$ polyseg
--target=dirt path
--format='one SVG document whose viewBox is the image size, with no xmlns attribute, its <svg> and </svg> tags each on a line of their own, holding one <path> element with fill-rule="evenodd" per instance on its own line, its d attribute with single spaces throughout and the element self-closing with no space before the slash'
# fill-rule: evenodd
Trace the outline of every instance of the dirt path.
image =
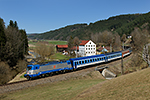
<svg viewBox="0 0 150 100">
<path fill-rule="evenodd" d="M 15 78 L 8 82 L 9 83 L 18 82 L 19 81 L 28 80 L 26 78 L 22 77 L 26 72 L 26 71 L 22 73 L 19 73 Z"/>
</svg>

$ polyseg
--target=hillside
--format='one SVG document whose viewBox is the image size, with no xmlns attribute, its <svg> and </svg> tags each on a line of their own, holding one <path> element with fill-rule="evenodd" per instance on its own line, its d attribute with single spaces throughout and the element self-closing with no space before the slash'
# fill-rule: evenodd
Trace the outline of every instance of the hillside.
<svg viewBox="0 0 150 100">
<path fill-rule="evenodd" d="M 146 69 L 140 71 L 125 75 L 119 77 L 109 81 L 106 81 L 105 84 L 102 84 L 100 83 L 84 91 L 83 91 L 73 99 L 79 99 L 88 100 L 92 99 L 93 100 L 136 100 L 149 100 L 150 98 L 150 94 L 149 96 L 150 90 L 150 68 L 146 68 Z"/>
<path fill-rule="evenodd" d="M 76 36 L 80 38 L 81 39 L 90 39 L 91 34 L 93 33 L 104 32 L 102 31 L 106 30 L 114 32 L 118 32 L 121 35 L 125 33 L 127 35 L 131 35 L 129 34 L 133 31 L 134 27 L 145 28 L 143 25 L 146 23 L 146 26 L 150 27 L 150 11 L 149 13 L 143 14 L 131 14 L 115 16 L 109 18 L 105 20 L 101 20 L 94 23 L 90 23 L 89 25 L 85 24 L 79 24 L 71 25 L 58 29 L 39 34 L 30 34 L 29 33 L 28 38 L 35 39 L 42 39 L 59 40 L 67 40 L 67 38 L 71 36 L 74 37 Z"/>
<path fill-rule="evenodd" d="M 77 24 L 73 25 L 70 25 L 62 28 L 47 32 L 39 34 L 34 33 L 36 34 L 28 34 L 28 38 L 35 39 L 42 39 L 57 40 L 66 40 L 66 36 L 67 38 L 70 34 L 71 35 L 72 32 L 78 30 L 82 28 L 87 27 L 87 24 Z"/>
</svg>

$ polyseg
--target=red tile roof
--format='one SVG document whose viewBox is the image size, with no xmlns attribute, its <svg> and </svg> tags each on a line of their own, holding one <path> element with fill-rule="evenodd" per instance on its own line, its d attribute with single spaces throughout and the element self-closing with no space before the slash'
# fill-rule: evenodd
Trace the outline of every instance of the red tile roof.
<svg viewBox="0 0 150 100">
<path fill-rule="evenodd" d="M 82 40 L 80 44 L 78 45 L 84 45 L 90 41 L 88 40 Z"/>
<path fill-rule="evenodd" d="M 57 45 L 58 48 L 68 48 L 68 45 Z"/>
</svg>

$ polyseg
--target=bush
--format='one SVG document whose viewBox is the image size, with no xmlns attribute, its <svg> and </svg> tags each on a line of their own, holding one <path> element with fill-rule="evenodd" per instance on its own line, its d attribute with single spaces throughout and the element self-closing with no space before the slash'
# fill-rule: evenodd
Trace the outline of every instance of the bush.
<svg viewBox="0 0 150 100">
<path fill-rule="evenodd" d="M 11 78 L 10 72 L 9 65 L 4 62 L 0 62 L 0 85 L 7 83 Z"/>
<path fill-rule="evenodd" d="M 16 71 L 19 73 L 25 69 L 27 65 L 27 62 L 24 60 L 19 60 L 16 66 Z"/>
</svg>

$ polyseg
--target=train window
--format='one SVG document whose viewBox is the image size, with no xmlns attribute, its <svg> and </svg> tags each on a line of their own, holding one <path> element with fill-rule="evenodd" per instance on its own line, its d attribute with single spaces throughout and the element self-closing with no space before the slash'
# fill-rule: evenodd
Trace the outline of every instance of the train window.
<svg viewBox="0 0 150 100">
<path fill-rule="evenodd" d="M 79 61 L 79 64 L 81 64 L 81 61 Z"/>
<path fill-rule="evenodd" d="M 87 60 L 85 60 L 85 63 L 87 63 Z"/>
<path fill-rule="evenodd" d="M 35 68 L 38 69 L 38 67 Z"/>
<path fill-rule="evenodd" d="M 95 61 L 97 61 L 97 58 L 95 58 Z"/>
<path fill-rule="evenodd" d="M 92 62 L 92 59 L 89 60 Z"/>
<path fill-rule="evenodd" d="M 101 58 L 100 59 L 101 61 Z"/>
<path fill-rule="evenodd" d="M 84 62 L 85 61 L 82 61 L 82 65 Z"/>
<path fill-rule="evenodd" d="M 104 58 L 105 60 L 105 57 Z"/>
</svg>

